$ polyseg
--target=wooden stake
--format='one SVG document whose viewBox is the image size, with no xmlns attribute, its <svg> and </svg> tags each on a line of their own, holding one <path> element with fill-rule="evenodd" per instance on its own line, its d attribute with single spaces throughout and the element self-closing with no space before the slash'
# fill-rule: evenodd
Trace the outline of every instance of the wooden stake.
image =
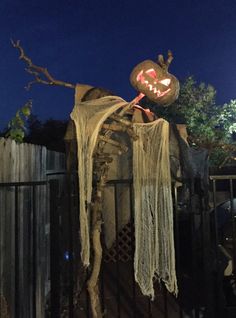
<svg viewBox="0 0 236 318">
<path fill-rule="evenodd" d="M 101 318 L 103 317 L 100 299 L 99 284 L 99 277 L 101 265 L 102 257 L 102 249 L 100 236 L 101 234 L 101 226 L 102 222 L 101 213 L 101 197 L 102 191 L 97 190 L 96 201 L 93 207 L 92 212 L 93 221 L 92 236 L 92 246 L 94 254 L 93 265 L 92 273 L 87 283 L 87 286 L 90 298 L 90 302 L 92 311 L 93 318 Z"/>
</svg>

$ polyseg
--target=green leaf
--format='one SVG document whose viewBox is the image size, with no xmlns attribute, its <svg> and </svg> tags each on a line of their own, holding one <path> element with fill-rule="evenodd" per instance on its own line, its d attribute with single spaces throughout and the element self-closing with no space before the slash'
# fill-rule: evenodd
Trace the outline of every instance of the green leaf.
<svg viewBox="0 0 236 318">
<path fill-rule="evenodd" d="M 26 103 L 21 109 L 22 114 L 26 117 L 29 117 L 31 113 L 32 109 L 32 101 L 30 101 Z"/>
<path fill-rule="evenodd" d="M 28 117 L 30 116 L 32 108 L 32 101 L 28 101 L 24 106 L 17 111 L 15 115 L 10 121 L 8 124 L 8 129 L 9 127 L 8 133 L 7 131 L 6 136 L 11 138 L 18 142 L 23 142 L 25 135 L 26 126 Z"/>
</svg>

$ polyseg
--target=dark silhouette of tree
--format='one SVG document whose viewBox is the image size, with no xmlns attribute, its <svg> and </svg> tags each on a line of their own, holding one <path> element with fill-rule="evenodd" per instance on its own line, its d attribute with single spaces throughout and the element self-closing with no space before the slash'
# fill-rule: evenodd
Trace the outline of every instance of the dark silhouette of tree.
<svg viewBox="0 0 236 318">
<path fill-rule="evenodd" d="M 59 120 L 49 119 L 44 122 L 40 121 L 36 116 L 32 115 L 29 120 L 28 125 L 28 131 L 27 135 L 24 140 L 25 142 L 44 146 L 48 149 L 61 152 L 65 152 L 64 138 L 68 121 L 64 120 Z"/>
</svg>

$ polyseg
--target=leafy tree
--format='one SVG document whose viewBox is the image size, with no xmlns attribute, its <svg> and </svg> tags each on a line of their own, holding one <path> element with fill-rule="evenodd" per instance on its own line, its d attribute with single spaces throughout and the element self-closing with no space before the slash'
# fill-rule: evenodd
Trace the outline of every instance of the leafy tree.
<svg viewBox="0 0 236 318">
<path fill-rule="evenodd" d="M 182 83 L 178 100 L 168 107 L 160 107 L 144 100 L 144 105 L 148 104 L 151 109 L 160 117 L 166 118 L 170 122 L 186 124 L 189 136 L 189 141 L 192 146 L 203 147 L 209 150 L 211 164 L 219 166 L 227 162 L 229 158 L 234 158 L 233 154 L 236 149 L 236 145 L 233 138 L 236 131 L 236 100 L 232 100 L 227 104 L 221 105 L 217 105 L 215 100 L 216 96 L 216 91 L 213 86 L 202 83 L 201 84 L 197 84 L 193 77 L 189 77 Z"/>
</svg>

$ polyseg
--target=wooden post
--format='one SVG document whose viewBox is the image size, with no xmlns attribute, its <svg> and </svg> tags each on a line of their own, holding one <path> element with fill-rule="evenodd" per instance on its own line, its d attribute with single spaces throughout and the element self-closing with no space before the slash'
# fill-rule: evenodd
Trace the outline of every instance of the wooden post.
<svg viewBox="0 0 236 318">
<path fill-rule="evenodd" d="M 109 143 L 120 150 L 120 153 L 125 152 L 128 150 L 127 146 L 117 142 L 110 138 L 114 131 L 109 129 L 103 132 L 103 136 L 99 135 L 99 142 L 95 151 L 94 160 L 96 164 L 94 171 L 97 181 L 92 202 L 93 202 L 92 209 L 92 234 L 91 232 L 92 242 L 93 256 L 92 273 L 87 283 L 87 287 L 89 295 L 93 318 L 101 318 L 105 315 L 102 312 L 102 308 L 100 300 L 99 284 L 99 280 L 102 258 L 101 232 L 102 216 L 102 197 L 107 178 L 109 168 L 109 164 L 112 160 L 111 154 L 104 154 L 103 152 L 105 144 Z M 127 108 L 121 110 L 119 114 L 111 116 L 112 119 L 116 119 L 110 124 L 117 127 L 120 124 L 124 126 L 126 131 L 133 140 L 137 140 L 137 137 L 133 130 L 132 123 L 129 122 L 123 119 L 124 113 L 134 106 L 134 101 L 132 101 Z M 143 98 L 143 95 L 138 97 Z M 118 131 L 121 130 L 117 128 Z"/>
<path fill-rule="evenodd" d="M 102 191 L 97 189 L 97 191 L 94 205 L 92 209 L 92 246 L 94 254 L 93 265 L 92 273 L 87 283 L 88 292 L 89 292 L 91 306 L 93 318 L 100 318 L 103 316 L 102 311 L 100 299 L 99 284 L 99 276 L 101 267 L 102 255 L 102 249 L 100 235 L 101 237 L 102 211 L 102 205 L 101 201 Z"/>
<path fill-rule="evenodd" d="M 8 308 L 7 302 L 5 298 L 1 293 L 0 296 L 0 317 L 3 318 L 10 318 L 10 316 Z"/>
</svg>

